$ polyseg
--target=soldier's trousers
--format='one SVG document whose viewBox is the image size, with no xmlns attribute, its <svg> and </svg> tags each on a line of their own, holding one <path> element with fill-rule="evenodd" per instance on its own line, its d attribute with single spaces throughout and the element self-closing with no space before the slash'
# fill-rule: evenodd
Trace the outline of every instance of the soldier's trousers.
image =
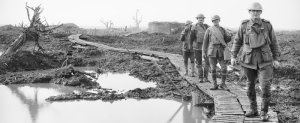
<svg viewBox="0 0 300 123">
<path fill-rule="evenodd" d="M 183 54 L 184 64 L 188 64 L 188 59 L 190 59 L 190 61 L 193 65 L 194 61 L 195 57 L 194 59 L 194 53 L 190 51 L 183 51 Z"/>
<path fill-rule="evenodd" d="M 267 114 L 270 101 L 270 95 L 271 97 L 270 89 L 271 83 L 273 76 L 273 69 L 272 65 L 269 65 L 262 68 L 258 68 L 257 70 L 244 67 L 242 67 L 244 73 L 247 78 L 247 83 L 248 87 L 247 94 L 250 101 L 250 107 L 252 111 L 257 111 L 256 93 L 255 90 L 255 83 L 258 76 L 262 93 L 261 97 L 262 97 L 261 111 L 266 112 Z"/>
<path fill-rule="evenodd" d="M 208 76 L 209 67 L 209 63 L 208 58 L 203 59 L 204 62 L 202 62 L 202 50 L 198 50 L 196 49 L 194 50 L 195 56 L 195 57 L 197 65 L 196 68 L 197 66 L 199 78 L 207 78 Z"/>
<path fill-rule="evenodd" d="M 216 81 L 216 73 L 217 63 L 219 63 L 221 67 L 222 83 L 223 84 L 225 84 L 226 77 L 227 71 L 227 67 L 226 62 L 223 57 L 219 57 L 217 54 L 217 57 L 209 57 L 209 62 L 212 73 L 212 78 L 215 86 L 217 84 Z"/>
</svg>

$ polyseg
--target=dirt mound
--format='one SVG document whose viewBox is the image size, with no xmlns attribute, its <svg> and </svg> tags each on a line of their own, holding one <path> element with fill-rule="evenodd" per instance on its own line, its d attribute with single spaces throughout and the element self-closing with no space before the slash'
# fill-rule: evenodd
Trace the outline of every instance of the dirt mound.
<svg viewBox="0 0 300 123">
<path fill-rule="evenodd" d="M 137 88 L 133 90 L 131 90 L 125 93 L 126 96 L 130 98 L 143 99 L 156 98 L 163 97 L 164 94 L 163 93 L 159 93 L 159 90 L 156 88 L 149 88 L 143 89 Z"/>
<path fill-rule="evenodd" d="M 43 70 L 32 71 L 24 72 L 16 72 L 0 75 L 0 83 L 5 84 L 18 84 L 39 83 L 53 83 L 66 86 L 72 86 L 89 89 L 92 88 L 97 88 L 101 86 L 91 78 L 95 78 L 92 74 L 78 71 L 73 68 L 73 66 L 69 65 L 69 66 L 57 69 Z"/>
<path fill-rule="evenodd" d="M 53 75 L 52 80 L 50 81 L 51 83 L 60 84 L 67 86 L 78 86 L 84 88 L 89 88 L 87 89 L 94 87 L 98 87 L 99 85 L 98 83 L 87 77 L 85 73 L 77 71 L 76 72 L 72 66 L 66 66 L 68 67 L 61 68 L 57 70 L 56 70 L 52 73 Z"/>
<path fill-rule="evenodd" d="M 61 54 L 48 54 L 36 53 L 28 51 L 21 51 L 17 52 L 7 56 L 3 56 L 5 57 L 1 58 L 0 65 L 1 71 L 0 69 L 0 74 L 2 74 L 6 72 L 15 72 L 22 71 L 39 70 L 43 70 L 47 69 L 56 68 L 60 66 L 61 65 L 61 61 L 57 60 L 56 56 L 63 55 Z"/>
</svg>

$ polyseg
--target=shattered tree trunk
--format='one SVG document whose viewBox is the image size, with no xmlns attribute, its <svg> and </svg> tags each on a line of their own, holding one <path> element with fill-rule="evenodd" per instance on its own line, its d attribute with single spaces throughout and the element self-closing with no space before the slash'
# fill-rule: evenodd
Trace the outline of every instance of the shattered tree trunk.
<svg viewBox="0 0 300 123">
<path fill-rule="evenodd" d="M 9 47 L 1 56 L 7 55 L 17 51 L 27 40 L 27 37 L 30 37 L 34 39 L 35 43 L 33 50 L 35 50 L 36 45 L 38 49 L 38 51 L 42 50 L 42 53 L 44 49 L 40 46 L 39 41 L 40 34 L 48 34 L 52 32 L 55 29 L 61 26 L 62 26 L 62 24 L 55 27 L 53 27 L 49 29 L 46 28 L 49 27 L 50 27 L 47 22 L 46 20 L 42 21 L 41 22 L 40 15 L 43 10 L 40 6 L 40 5 L 34 8 L 27 5 L 27 2 L 26 4 L 26 10 L 28 19 L 30 23 L 31 24 L 27 27 L 24 27 L 22 22 L 21 28 L 22 26 L 23 30 L 23 33 L 19 35 L 19 36 Z M 31 18 L 29 10 L 31 10 L 33 11 L 33 15 Z M 46 22 L 46 24 L 43 23 Z"/>
<path fill-rule="evenodd" d="M 24 39 L 26 39 L 26 35 L 23 33 L 19 35 L 17 39 L 15 39 L 15 40 L 9 47 L 2 55 L 2 56 L 7 55 L 16 51 L 24 44 L 26 40 Z"/>
</svg>

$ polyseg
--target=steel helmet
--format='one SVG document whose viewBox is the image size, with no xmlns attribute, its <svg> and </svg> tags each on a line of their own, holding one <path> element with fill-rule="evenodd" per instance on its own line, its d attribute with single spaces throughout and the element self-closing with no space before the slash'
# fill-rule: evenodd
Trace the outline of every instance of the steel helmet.
<svg viewBox="0 0 300 123">
<path fill-rule="evenodd" d="M 187 20 L 185 24 L 186 25 L 192 24 L 193 22 L 189 20 Z"/>
<path fill-rule="evenodd" d="M 211 20 L 213 21 L 218 19 L 219 20 L 220 20 L 220 16 L 216 15 L 215 15 L 213 16 L 212 16 Z"/>
<path fill-rule="evenodd" d="M 248 9 L 249 11 L 252 10 L 261 10 L 262 12 L 263 9 L 260 3 L 256 2 L 255 2 L 251 4 Z"/>
<path fill-rule="evenodd" d="M 204 14 L 201 13 L 197 15 L 196 18 L 205 18 Z"/>
</svg>

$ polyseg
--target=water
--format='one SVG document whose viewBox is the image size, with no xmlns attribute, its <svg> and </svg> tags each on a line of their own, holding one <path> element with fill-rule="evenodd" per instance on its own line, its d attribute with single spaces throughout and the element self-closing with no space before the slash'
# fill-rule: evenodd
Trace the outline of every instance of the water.
<svg viewBox="0 0 300 123">
<path fill-rule="evenodd" d="M 41 84 L 37 85 L 10 85 L 8 86 L 0 85 L 0 95 L 1 99 L 0 104 L 0 123 L 81 123 L 85 122 L 90 123 L 98 123 L 100 122 L 109 123 L 169 123 L 186 123 L 198 122 L 205 123 L 209 122 L 209 121 L 204 112 L 206 108 L 200 107 L 194 107 L 188 102 L 181 102 L 170 100 L 159 99 L 139 100 L 131 99 L 111 102 L 95 101 L 86 101 L 82 100 L 78 101 L 56 102 L 47 102 L 43 100 L 49 96 L 53 96 L 59 94 L 68 93 L 75 90 L 72 88 L 62 87 L 46 84 Z"/>
<path fill-rule="evenodd" d="M 147 83 L 140 80 L 139 79 L 129 75 L 129 73 L 104 73 L 106 74 L 101 74 L 98 78 L 97 82 L 99 83 L 101 87 L 106 88 L 108 88 L 119 91 L 124 92 L 138 88 L 145 89 L 143 88 L 152 87 L 156 87 L 156 83 L 152 82 L 147 82 Z"/>
<path fill-rule="evenodd" d="M 3 53 L 2 50 L 1 52 L 0 50 L 0 57 Z"/>
</svg>

